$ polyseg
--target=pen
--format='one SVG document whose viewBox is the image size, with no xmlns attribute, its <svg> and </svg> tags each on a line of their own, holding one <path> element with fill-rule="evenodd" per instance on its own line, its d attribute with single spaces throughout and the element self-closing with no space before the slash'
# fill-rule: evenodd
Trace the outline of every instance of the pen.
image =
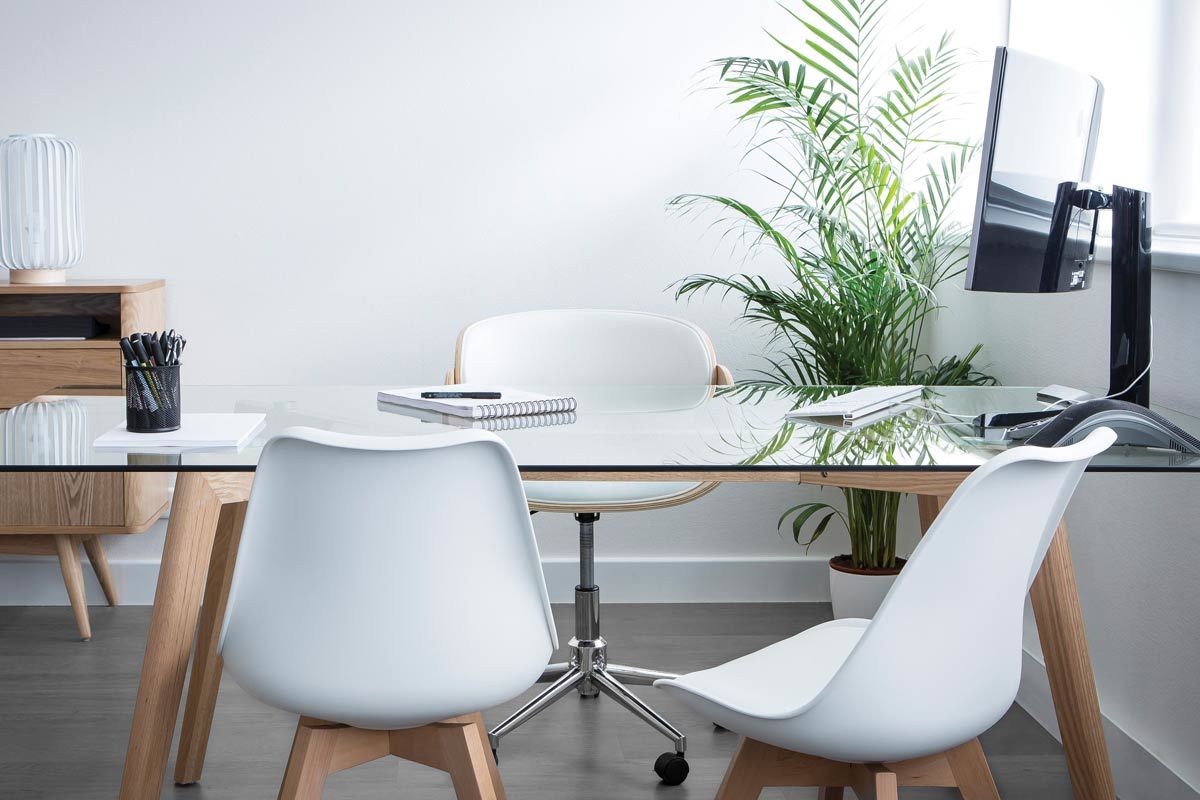
<svg viewBox="0 0 1200 800">
<path fill-rule="evenodd" d="M 165 366 L 169 363 L 163 348 L 163 344 L 156 332 L 151 340 L 151 350 L 156 362 L 157 366 Z"/>
<path fill-rule="evenodd" d="M 147 366 L 160 366 L 153 359 L 152 339 L 149 333 L 144 332 L 140 334 L 140 341 L 143 349 L 146 355 Z"/>
<path fill-rule="evenodd" d="M 121 338 L 119 344 L 126 362 L 128 366 L 138 366 L 136 356 L 129 342 L 126 338 Z"/>
<path fill-rule="evenodd" d="M 130 340 L 131 346 L 138 362 L 138 366 L 146 367 L 150 366 L 150 358 L 140 336 L 133 336 Z"/>
<path fill-rule="evenodd" d="M 502 396 L 500 392 L 492 391 L 425 391 L 420 394 L 422 399 L 487 399 L 492 400 L 501 399 Z"/>
<path fill-rule="evenodd" d="M 135 399 L 140 400 L 140 408 L 151 411 L 157 411 L 159 407 L 146 375 L 141 373 L 136 373 L 129 376 L 139 388 L 135 393 Z M 139 359 L 137 351 L 141 344 L 136 338 L 124 337 L 118 342 L 128 365 L 134 367 L 145 366 Z M 136 341 L 138 348 L 133 347 Z"/>
</svg>

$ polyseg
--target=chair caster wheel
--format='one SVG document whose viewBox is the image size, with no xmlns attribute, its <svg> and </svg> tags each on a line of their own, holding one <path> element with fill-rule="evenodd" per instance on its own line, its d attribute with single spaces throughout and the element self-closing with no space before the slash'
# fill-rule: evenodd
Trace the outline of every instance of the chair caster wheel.
<svg viewBox="0 0 1200 800">
<path fill-rule="evenodd" d="M 672 786 L 681 784 L 688 776 L 690 769 L 683 753 L 666 752 L 658 757 L 654 765 L 654 770 L 665 785 Z"/>
</svg>

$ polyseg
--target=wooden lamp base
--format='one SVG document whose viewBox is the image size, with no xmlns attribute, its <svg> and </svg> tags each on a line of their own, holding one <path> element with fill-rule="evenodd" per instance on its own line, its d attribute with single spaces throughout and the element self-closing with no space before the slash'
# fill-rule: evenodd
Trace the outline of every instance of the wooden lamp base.
<svg viewBox="0 0 1200 800">
<path fill-rule="evenodd" d="M 67 269 L 17 269 L 9 271 L 9 283 L 14 284 L 32 285 L 61 284 L 66 283 L 67 275 Z"/>
</svg>

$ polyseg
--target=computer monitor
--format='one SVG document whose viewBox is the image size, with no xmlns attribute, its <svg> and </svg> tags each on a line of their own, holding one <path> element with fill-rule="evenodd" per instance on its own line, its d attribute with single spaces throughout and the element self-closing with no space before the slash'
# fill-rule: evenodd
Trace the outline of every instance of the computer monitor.
<svg viewBox="0 0 1200 800">
<path fill-rule="evenodd" d="M 982 153 L 979 188 L 966 279 L 967 290 L 1003 292 L 1058 292 L 1085 289 L 1091 284 L 1091 249 L 1096 210 L 1073 209 L 1065 238 L 1060 233 L 1051 258 L 1046 258 L 1059 184 L 1069 181 L 1080 183 L 1089 181 L 1100 121 L 1103 87 L 1097 79 L 1075 69 L 1001 46 L 996 53 Z"/>
<path fill-rule="evenodd" d="M 1112 212 L 1109 397 L 1148 406 L 1152 332 L 1150 318 L 1151 234 L 1148 193 L 1127 187 L 1087 188 L 1099 129 L 1103 89 L 1096 78 L 1069 67 L 1003 47 L 997 49 L 983 146 L 980 181 L 965 286 L 972 291 L 1035 293 L 1070 292 L 1091 286 L 1097 215 L 1101 209 Z"/>
</svg>

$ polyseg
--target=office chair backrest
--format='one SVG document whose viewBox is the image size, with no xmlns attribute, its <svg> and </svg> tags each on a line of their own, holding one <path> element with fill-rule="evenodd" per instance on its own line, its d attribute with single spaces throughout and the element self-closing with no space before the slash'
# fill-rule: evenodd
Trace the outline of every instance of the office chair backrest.
<svg viewBox="0 0 1200 800">
<path fill-rule="evenodd" d="M 505 443 L 487 431 L 466 431 L 393 438 L 355 436 L 294 427 L 269 442 L 262 453 L 246 515 L 222 635 L 224 666 L 242 687 L 266 703 L 293 712 L 368 728 L 409 727 L 489 707 L 519 694 L 537 680 L 557 642 L 539 556 L 517 467 Z"/>
<path fill-rule="evenodd" d="M 1089 460 L 1112 444 L 1116 434 L 1103 428 L 1076 445 L 1060 448 L 1017 447 L 997 456 L 979 468 L 960 485 L 912 555 L 853 652 L 813 705 L 832 718 L 872 720 L 861 732 L 864 749 L 877 745 L 884 753 L 897 742 L 927 742 L 930 754 L 963 743 L 997 722 L 1015 699 L 1021 672 L 1024 601 L 1069 500 Z"/>
<path fill-rule="evenodd" d="M 578 386 L 613 384 L 658 386 L 713 384 L 716 359 L 711 341 L 700 328 L 680 318 L 633 311 L 571 309 L 524 312 L 483 319 L 467 327 L 459 337 L 455 368 L 455 381 L 507 384 L 560 384 Z"/>
</svg>

